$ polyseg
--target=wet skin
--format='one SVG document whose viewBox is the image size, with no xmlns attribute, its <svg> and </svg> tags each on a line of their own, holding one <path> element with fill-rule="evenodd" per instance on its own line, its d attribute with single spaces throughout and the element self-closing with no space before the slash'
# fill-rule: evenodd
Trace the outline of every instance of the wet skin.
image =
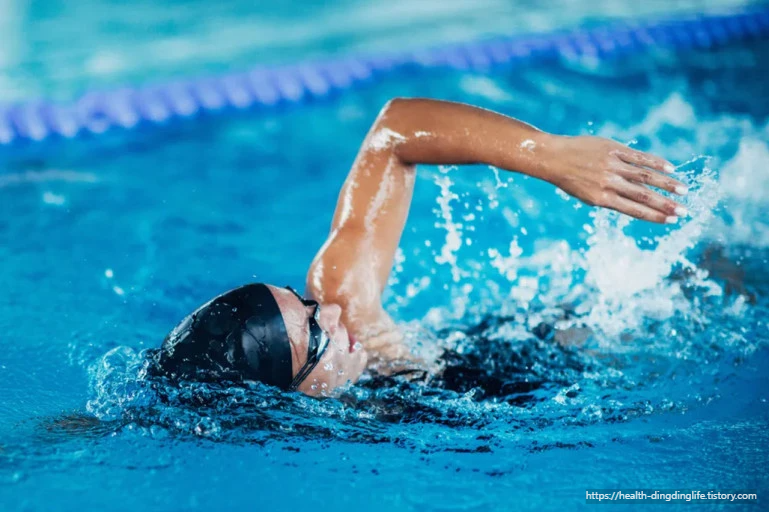
<svg viewBox="0 0 769 512">
<path fill-rule="evenodd" d="M 688 213 L 679 203 L 656 192 L 655 188 L 681 195 L 687 192 L 685 185 L 669 176 L 674 166 L 664 159 L 628 148 L 614 141 L 591 136 L 571 137 L 549 134 L 514 119 L 486 110 L 462 104 L 425 99 L 394 99 L 385 106 L 371 128 L 341 189 L 328 238 L 314 258 L 307 275 L 307 293 L 321 304 L 320 326 L 328 333 L 332 341 L 327 352 L 298 390 L 311 395 L 325 394 L 350 381 L 355 382 L 366 366 L 411 358 L 397 326 L 384 310 L 381 300 L 408 215 L 418 164 L 450 165 L 487 164 L 509 172 L 517 172 L 547 181 L 589 205 L 607 208 L 650 222 L 672 223 Z M 308 319 L 314 312 L 287 291 L 271 287 L 287 325 L 292 347 L 294 374 L 307 361 Z"/>
</svg>

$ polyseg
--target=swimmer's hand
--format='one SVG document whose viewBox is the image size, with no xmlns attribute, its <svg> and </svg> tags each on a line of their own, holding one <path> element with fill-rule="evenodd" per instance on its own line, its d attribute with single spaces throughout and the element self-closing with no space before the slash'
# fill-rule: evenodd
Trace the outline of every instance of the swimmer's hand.
<svg viewBox="0 0 769 512">
<path fill-rule="evenodd" d="M 688 191 L 685 185 L 667 175 L 673 171 L 673 165 L 661 158 L 629 148 L 611 140 L 590 136 L 568 137 L 542 134 L 541 141 L 536 144 L 535 150 L 541 158 L 542 167 L 538 176 L 589 205 L 608 208 L 638 219 L 659 223 L 675 223 L 679 217 L 687 216 L 687 210 L 675 201 L 654 191 L 652 187 L 681 195 Z"/>
</svg>

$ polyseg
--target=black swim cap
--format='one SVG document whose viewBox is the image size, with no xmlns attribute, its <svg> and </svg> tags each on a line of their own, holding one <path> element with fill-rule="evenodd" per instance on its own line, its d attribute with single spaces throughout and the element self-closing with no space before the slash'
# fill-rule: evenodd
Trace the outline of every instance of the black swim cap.
<svg viewBox="0 0 769 512">
<path fill-rule="evenodd" d="M 209 382 L 232 381 L 257 381 L 286 390 L 290 386 L 293 376 L 290 344 L 284 321 L 277 303 L 271 291 L 265 284 L 258 283 L 245 285 L 220 295 L 202 306 L 182 321 L 166 338 L 161 348 L 153 357 L 155 364 L 150 373 L 160 374 L 173 380 L 191 380 Z"/>
</svg>

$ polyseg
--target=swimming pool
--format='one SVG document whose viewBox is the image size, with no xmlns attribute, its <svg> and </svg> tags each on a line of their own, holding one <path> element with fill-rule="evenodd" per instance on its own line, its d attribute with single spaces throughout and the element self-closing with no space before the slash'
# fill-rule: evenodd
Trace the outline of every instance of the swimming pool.
<svg viewBox="0 0 769 512">
<path fill-rule="evenodd" d="M 436 70 L 417 79 L 405 72 L 325 101 L 251 115 L 216 118 L 142 133 L 56 143 L 28 152 L 4 152 L 0 177 L 1 289 L 0 327 L 5 345 L 0 362 L 0 504 L 7 510 L 217 510 L 238 507 L 396 510 L 567 509 L 583 507 L 586 488 L 749 489 L 767 493 L 769 364 L 768 329 L 769 179 L 761 166 L 769 156 L 766 42 L 756 42 L 711 53 L 659 54 L 602 63 L 559 61 L 489 72 Z M 233 391 L 213 401 L 200 390 L 161 406 L 138 377 L 141 350 L 154 347 L 182 315 L 220 291 L 251 280 L 298 284 L 328 227 L 337 192 L 365 131 L 383 103 L 394 95 L 429 96 L 480 104 L 561 133 L 605 135 L 660 154 L 681 165 L 677 173 L 693 186 L 686 203 L 694 215 L 676 227 L 647 226 L 583 207 L 534 180 L 497 174 L 491 169 L 422 169 L 387 304 L 419 350 L 429 355 L 435 345 L 470 352 L 471 343 L 489 343 L 509 354 L 517 391 L 503 400 L 486 400 L 471 390 L 457 392 L 397 383 L 354 388 L 340 400 L 283 399 L 262 390 Z M 585 342 L 578 350 L 556 350 L 548 324 Z M 80 74 L 63 80 L 73 91 L 82 85 Z M 374 44 L 356 34 L 344 44 Z"/>
</svg>

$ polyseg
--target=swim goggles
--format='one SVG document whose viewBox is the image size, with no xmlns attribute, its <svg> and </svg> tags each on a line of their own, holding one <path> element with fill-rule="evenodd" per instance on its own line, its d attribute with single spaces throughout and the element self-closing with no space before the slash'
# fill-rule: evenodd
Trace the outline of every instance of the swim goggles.
<svg viewBox="0 0 769 512">
<path fill-rule="evenodd" d="M 289 387 L 289 391 L 294 391 L 304 381 L 317 365 L 328 347 L 330 339 L 326 332 L 321 328 L 318 321 L 320 316 L 320 304 L 314 300 L 306 299 L 290 286 L 284 287 L 295 295 L 305 307 L 314 307 L 314 314 L 308 318 L 309 328 L 309 336 L 307 361 L 297 373 Z"/>
</svg>

